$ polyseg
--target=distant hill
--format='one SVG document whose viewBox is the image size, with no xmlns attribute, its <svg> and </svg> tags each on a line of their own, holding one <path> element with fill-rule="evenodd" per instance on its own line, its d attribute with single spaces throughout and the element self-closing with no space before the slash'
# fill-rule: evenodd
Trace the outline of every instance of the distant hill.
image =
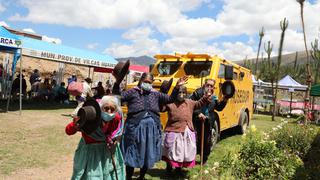
<svg viewBox="0 0 320 180">
<path fill-rule="evenodd" d="M 133 64 L 147 66 L 151 65 L 149 64 L 154 64 L 156 61 L 157 60 L 153 58 L 148 56 L 141 56 L 137 57 L 132 57 L 122 58 L 118 58 L 115 60 L 121 61 L 125 61 L 129 59 L 132 65 Z"/>
<path fill-rule="evenodd" d="M 282 59 L 281 66 L 292 65 L 294 64 L 295 60 L 296 52 L 282 55 Z M 307 61 L 307 56 L 305 52 L 306 51 L 299 51 L 298 53 L 298 57 L 297 64 L 305 64 Z M 240 60 L 242 61 L 233 61 L 236 63 L 243 66 L 244 60 Z M 271 57 L 271 61 L 277 62 L 277 56 L 273 56 L 275 57 Z M 262 60 L 260 57 L 258 60 L 259 64 L 260 62 L 261 64 Z M 309 53 L 311 62 L 313 62 L 313 60 L 310 54 Z M 255 62 L 255 58 L 253 59 L 247 59 L 254 62 Z M 266 61 L 266 54 L 264 54 L 264 58 Z"/>
</svg>

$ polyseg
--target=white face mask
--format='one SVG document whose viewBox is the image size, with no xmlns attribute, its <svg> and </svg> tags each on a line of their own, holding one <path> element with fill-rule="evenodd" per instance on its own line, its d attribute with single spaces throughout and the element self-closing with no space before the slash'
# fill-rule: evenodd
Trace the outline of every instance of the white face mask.
<svg viewBox="0 0 320 180">
<path fill-rule="evenodd" d="M 151 91 L 152 87 L 152 84 L 142 82 L 141 85 L 141 89 L 145 91 Z"/>
</svg>

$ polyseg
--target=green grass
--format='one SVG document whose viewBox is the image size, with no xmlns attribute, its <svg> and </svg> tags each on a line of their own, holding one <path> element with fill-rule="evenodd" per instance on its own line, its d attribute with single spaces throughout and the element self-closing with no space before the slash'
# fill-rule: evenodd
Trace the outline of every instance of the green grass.
<svg viewBox="0 0 320 180">
<path fill-rule="evenodd" d="M 41 167 L 47 167 L 56 164 L 67 156 L 73 156 L 75 150 L 80 136 L 80 134 L 72 136 L 67 136 L 64 131 L 66 124 L 70 122 L 70 118 L 63 115 L 70 113 L 73 109 L 57 108 L 54 110 L 44 110 L 47 108 L 40 108 L 37 110 L 24 110 L 21 117 L 19 116 L 17 111 L 5 114 L 3 113 L 0 114 L 0 142 L 0 174 L 10 175 L 11 173 L 21 169 Z M 236 152 L 240 147 L 242 136 L 236 134 L 231 130 L 222 132 L 222 138 L 211 153 L 208 161 L 204 168 L 204 169 L 213 168 L 213 164 L 216 162 L 220 162 L 225 155 L 229 152 Z M 186 176 L 167 175 L 165 168 L 165 163 L 162 161 L 157 163 L 154 168 L 150 170 L 146 176 L 147 179 L 195 179 L 195 175 L 200 174 L 200 166 L 190 169 L 184 169 L 184 175 Z M 261 115 L 255 115 L 250 123 L 251 124 L 256 126 L 258 130 L 264 131 L 268 131 L 280 123 L 281 118 L 277 117 L 275 121 L 271 121 L 271 116 Z M 219 177 L 214 175 L 206 176 L 203 179 L 213 179 Z"/>
</svg>

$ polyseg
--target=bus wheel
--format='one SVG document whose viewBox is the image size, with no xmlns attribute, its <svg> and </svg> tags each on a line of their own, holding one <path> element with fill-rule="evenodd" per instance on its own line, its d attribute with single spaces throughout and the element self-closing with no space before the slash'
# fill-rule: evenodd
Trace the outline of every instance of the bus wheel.
<svg viewBox="0 0 320 180">
<path fill-rule="evenodd" d="M 217 120 L 215 120 L 213 126 L 212 124 L 211 135 L 211 142 L 212 146 L 211 147 L 211 152 L 219 140 L 220 135 L 219 130 L 219 129 L 218 125 Z"/>
<path fill-rule="evenodd" d="M 247 114 L 246 112 L 242 112 L 241 117 L 241 121 L 239 127 L 238 125 L 238 130 L 239 134 L 244 134 L 247 128 L 249 123 L 249 119 Z"/>
</svg>

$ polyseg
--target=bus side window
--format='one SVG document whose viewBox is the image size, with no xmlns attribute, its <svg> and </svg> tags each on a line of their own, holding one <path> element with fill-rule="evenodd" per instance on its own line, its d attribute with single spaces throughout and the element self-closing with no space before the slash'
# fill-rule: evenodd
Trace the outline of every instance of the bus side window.
<svg viewBox="0 0 320 180">
<path fill-rule="evenodd" d="M 225 78 L 225 65 L 224 64 L 220 64 L 218 75 L 218 78 Z"/>
<path fill-rule="evenodd" d="M 238 80 L 238 76 L 237 72 L 234 72 L 233 75 L 233 80 Z"/>
</svg>

